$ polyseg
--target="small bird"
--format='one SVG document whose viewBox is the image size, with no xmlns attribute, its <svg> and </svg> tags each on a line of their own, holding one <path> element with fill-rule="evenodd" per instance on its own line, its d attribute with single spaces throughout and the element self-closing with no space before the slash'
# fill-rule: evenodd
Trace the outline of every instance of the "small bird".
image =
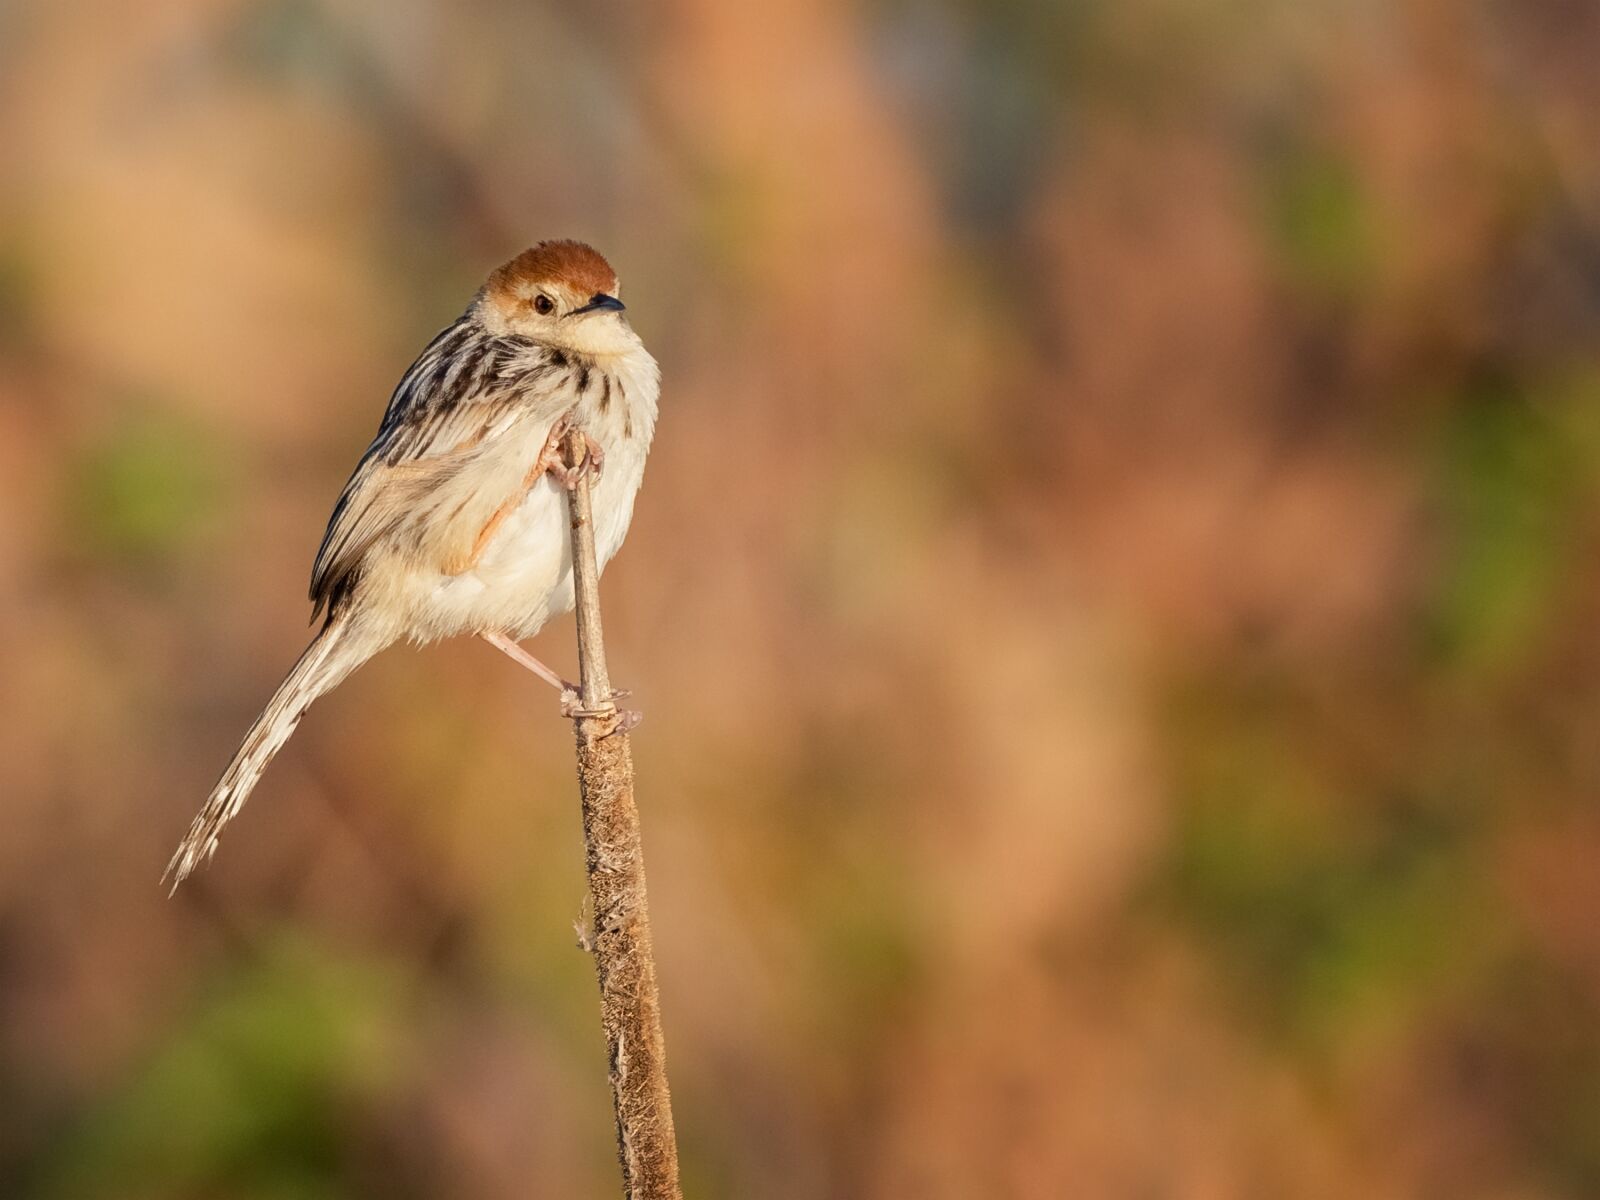
<svg viewBox="0 0 1600 1200">
<path fill-rule="evenodd" d="M 311 704 L 374 655 L 402 637 L 418 644 L 463 634 L 478 636 L 561 691 L 564 713 L 573 710 L 576 688 L 517 644 L 575 604 L 564 490 L 590 475 L 596 549 L 601 570 L 624 541 L 657 419 L 659 368 L 625 318 L 616 275 L 601 254 L 579 241 L 541 242 L 492 272 L 462 316 L 433 339 L 397 384 L 377 432 L 334 507 L 313 568 L 309 594 L 323 625 L 249 730 L 167 868 L 174 889 L 216 850 L 218 838 Z M 562 446 L 572 430 L 580 431 L 587 452 L 569 464 Z"/>
</svg>

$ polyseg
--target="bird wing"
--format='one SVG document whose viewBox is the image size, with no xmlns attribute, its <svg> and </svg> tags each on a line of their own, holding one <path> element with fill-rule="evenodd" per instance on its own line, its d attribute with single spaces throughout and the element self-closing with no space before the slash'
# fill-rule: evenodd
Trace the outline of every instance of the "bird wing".
<svg viewBox="0 0 1600 1200">
<path fill-rule="evenodd" d="M 472 543 L 507 497 L 517 475 L 532 466 L 550 428 L 575 397 L 560 384 L 567 362 L 558 354 L 527 339 L 491 336 L 467 315 L 436 336 L 403 376 L 390 401 L 376 437 L 362 457 L 335 506 L 313 567 L 310 590 L 316 616 L 337 611 L 350 595 L 375 544 L 400 542 L 424 557 L 444 561 L 456 555 L 454 543 Z M 516 463 L 496 463 L 514 454 Z"/>
</svg>

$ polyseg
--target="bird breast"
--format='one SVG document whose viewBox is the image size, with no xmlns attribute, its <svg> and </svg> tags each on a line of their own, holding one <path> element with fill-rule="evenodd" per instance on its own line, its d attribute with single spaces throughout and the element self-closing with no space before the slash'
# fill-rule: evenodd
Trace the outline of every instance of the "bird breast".
<svg viewBox="0 0 1600 1200">
<path fill-rule="evenodd" d="M 550 617 L 569 611 L 574 603 L 569 533 L 564 488 L 548 475 L 538 479 L 490 537 L 474 566 L 458 575 L 437 577 L 423 614 L 428 636 L 447 636 L 464 632 L 502 631 L 519 638 L 532 636 Z M 605 456 L 601 477 L 591 483 L 597 557 L 602 570 L 619 549 L 626 535 L 654 431 L 659 383 L 655 363 L 643 349 L 606 363 L 573 364 L 571 376 L 578 423 L 601 445 Z M 524 443 L 542 446 L 547 427 Z"/>
</svg>

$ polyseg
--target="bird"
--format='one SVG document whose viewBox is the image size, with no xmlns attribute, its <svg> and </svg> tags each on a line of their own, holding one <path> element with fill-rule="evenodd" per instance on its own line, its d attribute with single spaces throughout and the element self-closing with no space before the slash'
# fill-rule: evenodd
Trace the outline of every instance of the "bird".
<svg viewBox="0 0 1600 1200">
<path fill-rule="evenodd" d="M 491 272 L 462 315 L 431 340 L 397 383 L 378 429 L 334 506 L 311 572 L 312 622 L 322 625 L 246 734 L 167 867 L 173 891 L 216 851 L 219 837 L 312 704 L 381 650 L 403 639 L 420 644 L 458 636 L 477 636 L 561 691 L 563 712 L 576 711 L 577 688 L 518 644 L 575 604 L 565 493 L 589 476 L 597 561 L 602 570 L 620 548 L 628 529 L 657 420 L 660 368 L 626 319 L 617 276 L 604 257 L 582 241 L 541 241 Z M 571 463 L 562 447 L 571 432 L 581 433 L 582 454 Z"/>
</svg>

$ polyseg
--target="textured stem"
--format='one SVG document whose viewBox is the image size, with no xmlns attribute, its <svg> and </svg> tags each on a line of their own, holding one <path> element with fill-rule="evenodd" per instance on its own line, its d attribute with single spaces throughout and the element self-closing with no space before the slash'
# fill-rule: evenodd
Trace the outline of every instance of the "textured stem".
<svg viewBox="0 0 1600 1200">
<path fill-rule="evenodd" d="M 582 712 L 574 719 L 587 869 L 594 921 L 592 947 L 600 986 L 602 1022 L 606 1042 L 626 1200 L 681 1200 L 675 1134 L 666 1071 L 658 992 L 649 923 L 640 826 L 633 793 L 633 769 L 628 733 L 619 729 L 604 652 L 589 481 L 587 474 L 568 492 L 579 645 Z M 583 436 L 575 432 L 567 440 L 567 460 L 573 464 L 583 457 Z"/>
</svg>

